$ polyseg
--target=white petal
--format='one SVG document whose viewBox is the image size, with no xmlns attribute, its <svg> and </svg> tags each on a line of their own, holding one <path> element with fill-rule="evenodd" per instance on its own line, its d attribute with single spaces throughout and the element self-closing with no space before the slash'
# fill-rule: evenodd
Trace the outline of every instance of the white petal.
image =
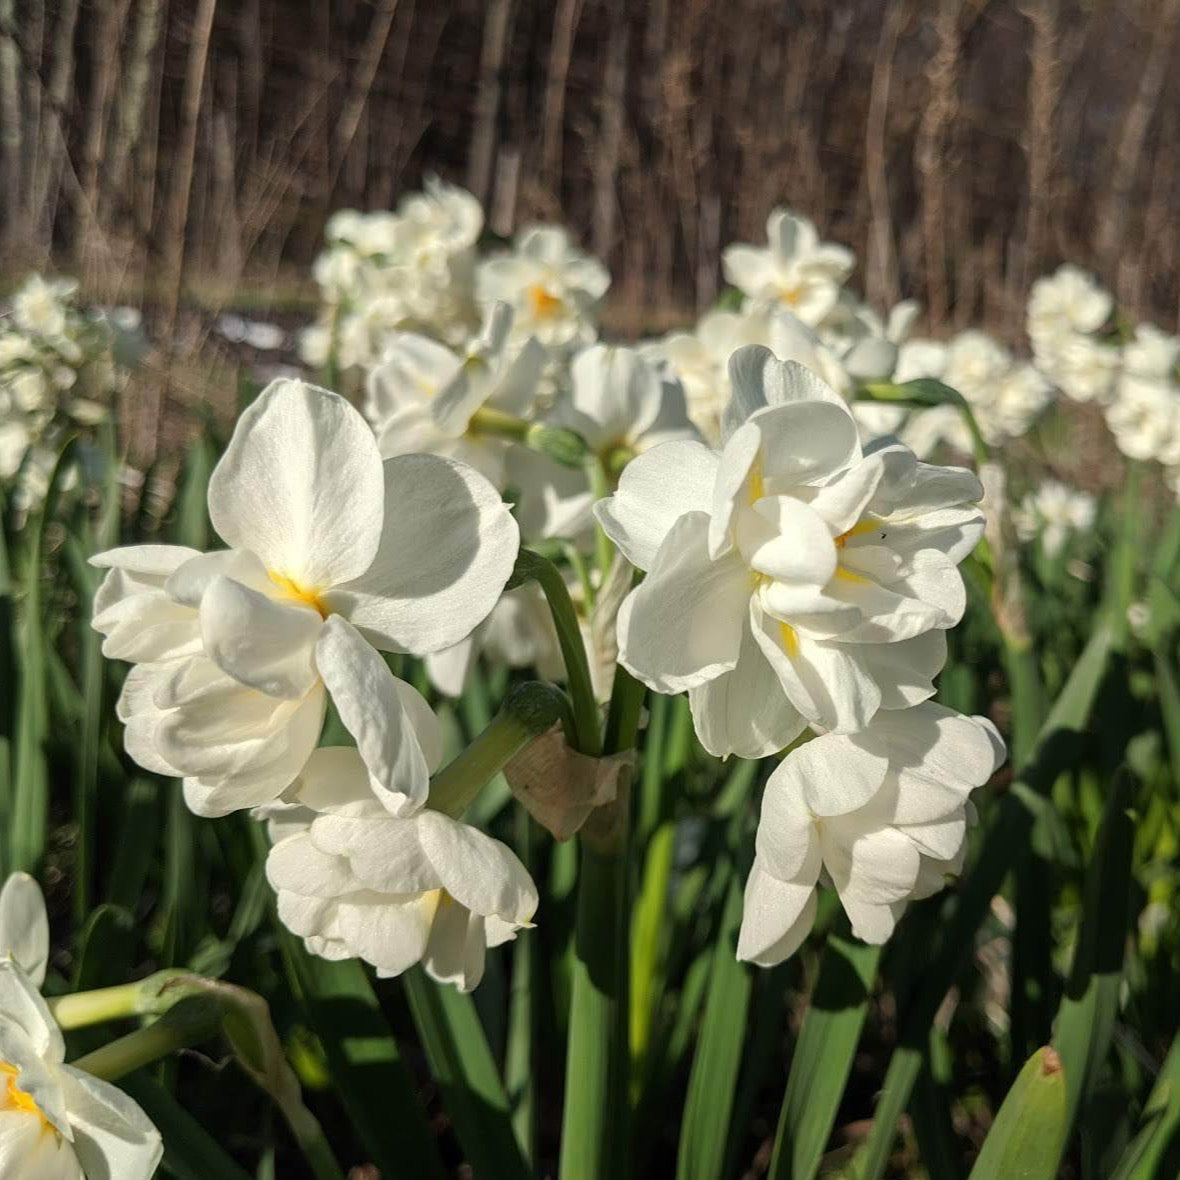
<svg viewBox="0 0 1180 1180">
<path fill-rule="evenodd" d="M 528 872 L 508 847 L 471 826 L 428 809 L 415 816 L 419 840 L 448 893 L 474 913 L 482 915 L 494 914 L 505 920 L 524 925 L 531 920 L 538 903 L 537 891 Z"/>
<path fill-rule="evenodd" d="M 826 522 L 808 505 L 790 496 L 764 496 L 749 510 L 739 513 L 736 528 L 737 543 L 751 568 L 779 581 L 822 587 L 831 579 L 837 568 L 837 550 Z"/>
<path fill-rule="evenodd" d="M 122 1180 L 151 1180 L 164 1154 L 160 1133 L 137 1104 L 115 1086 L 69 1066 L 63 1066 L 62 1081 L 74 1138 L 74 1149 L 85 1176 L 94 1180 L 101 1177 Z"/>
<path fill-rule="evenodd" d="M 491 612 L 511 573 L 519 547 L 519 528 L 493 486 L 470 467 L 435 456 L 409 455 L 385 461 L 385 516 L 380 548 L 371 568 L 361 577 L 324 595 L 327 604 L 350 620 L 379 648 L 423 655 L 450 646 L 467 635 Z"/>
<path fill-rule="evenodd" d="M 293 700 L 303 697 L 318 680 L 313 652 L 323 624 L 318 612 L 307 606 L 278 602 L 227 577 L 218 575 L 208 586 L 201 601 L 201 629 L 206 653 L 224 672 L 238 682 L 272 697 Z"/>
<path fill-rule="evenodd" d="M 263 593 L 269 593 L 276 589 L 260 559 L 254 554 L 244 550 L 221 550 L 198 555 L 183 563 L 165 581 L 165 591 L 173 600 L 190 608 L 199 608 L 205 591 L 218 576 L 223 575 L 243 585 Z"/>
<path fill-rule="evenodd" d="M 865 644 L 858 647 L 858 655 L 868 674 L 881 689 L 881 708 L 891 710 L 906 709 L 930 698 L 935 692 L 933 680 L 943 668 L 947 655 L 946 631 L 932 630 L 899 643 Z"/>
<path fill-rule="evenodd" d="M 409 814 L 425 801 L 429 780 L 427 761 L 399 694 L 396 680 L 379 653 L 371 647 L 354 627 L 336 615 L 325 621 L 316 649 L 316 663 L 343 722 L 353 735 L 382 804 L 393 815 Z"/>
<path fill-rule="evenodd" d="M 696 733 L 705 748 L 716 757 L 726 758 L 732 754 L 745 758 L 762 758 L 785 748 L 805 727 L 806 721 L 784 694 L 776 674 L 755 640 L 748 621 L 744 626 L 738 660 L 734 669 L 690 690 L 689 696 Z"/>
<path fill-rule="evenodd" d="M 266 877 L 275 891 L 284 890 L 306 897 L 329 897 L 338 896 L 361 888 L 345 857 L 328 854 L 316 847 L 309 832 L 304 831 L 276 843 L 269 851 L 266 861 Z"/>
<path fill-rule="evenodd" d="M 784 881 L 802 878 L 813 883 L 818 879 L 820 868 L 820 847 L 813 816 L 809 811 L 804 794 L 805 783 L 800 780 L 798 763 L 793 763 L 789 757 L 775 769 L 767 783 L 763 798 L 755 844 L 757 857 L 765 871 Z"/>
<path fill-rule="evenodd" d="M 854 466 L 845 470 L 829 483 L 825 485 L 811 501 L 811 507 L 829 524 L 833 535 L 840 535 L 853 528 L 858 522 L 875 493 L 884 473 L 884 466 L 878 457 L 870 455 Z"/>
<path fill-rule="evenodd" d="M 733 540 L 733 527 L 735 515 L 760 497 L 762 435 L 755 423 L 747 423 L 737 429 L 727 442 L 720 456 L 713 488 L 708 538 L 710 554 L 718 558 L 726 552 Z"/>
<path fill-rule="evenodd" d="M 38 883 L 26 873 L 14 872 L 8 877 L 0 891 L 0 958 L 10 956 L 38 988 L 42 985 L 45 977 L 49 947 L 49 927 L 44 899 Z"/>
<path fill-rule="evenodd" d="M 24 1038 L 36 1056 L 53 1064 L 60 1063 L 64 1056 L 64 1042 L 60 1031 L 37 988 L 19 966 L 10 960 L 0 960 L 0 1025 L 10 1026 Z M 11 1060 L 1 1056 L 0 1060 Z"/>
<path fill-rule="evenodd" d="M 347 860 L 350 872 L 363 887 L 378 893 L 401 896 L 424 893 L 441 888 L 441 877 L 421 843 L 421 828 L 416 816 L 401 820 L 390 817 L 349 818 L 345 816 L 327 815 L 316 818 L 310 830 L 310 839 L 323 853 Z"/>
<path fill-rule="evenodd" d="M 471 992 L 482 979 L 486 958 L 485 922 L 482 916 L 473 914 L 444 894 L 436 911 L 429 941 L 422 960 L 424 969 L 436 982 L 454 984 L 462 992 Z"/>
<path fill-rule="evenodd" d="M 798 401 L 761 410 L 752 420 L 762 436 L 763 476 L 769 490 L 787 490 L 800 484 L 812 484 L 824 480 L 859 460 L 861 453 L 855 420 L 841 401 Z"/>
<path fill-rule="evenodd" d="M 815 882 L 782 882 L 766 873 L 756 860 L 746 885 L 742 923 L 737 946 L 737 958 L 768 967 L 783 962 L 801 946 L 814 923 L 816 908 Z"/>
<path fill-rule="evenodd" d="M 104 551 L 89 558 L 89 564 L 98 568 L 118 569 L 163 580 L 186 561 L 199 555 L 199 550 L 183 546 L 149 544 L 126 546 Z"/>
<path fill-rule="evenodd" d="M 438 899 L 437 894 L 433 893 L 403 900 L 377 894 L 357 895 L 340 904 L 338 919 L 340 932 L 354 954 L 391 975 L 397 975 L 417 963 L 425 952 Z"/>
<path fill-rule="evenodd" d="M 426 671 L 431 684 L 440 694 L 456 699 L 462 695 L 469 675 L 477 657 L 477 651 L 472 637 L 468 636 L 452 646 L 425 656 Z"/>
<path fill-rule="evenodd" d="M 341 397 L 294 379 L 274 380 L 240 416 L 229 445 L 213 473 L 209 487 L 209 514 L 216 531 L 230 547 L 248 549 L 260 557 L 266 568 L 288 578 L 306 590 L 320 590 L 356 578 L 371 566 L 381 537 L 383 504 L 381 462 L 375 439 L 363 418 Z"/>
<path fill-rule="evenodd" d="M 689 511 L 709 511 L 717 469 L 717 456 L 701 443 L 687 440 L 665 442 L 636 457 L 624 468 L 616 493 L 595 505 L 595 515 L 607 534 L 634 566 L 645 571 L 654 563 L 656 551 L 678 518 Z"/>
<path fill-rule="evenodd" d="M 783 775 L 802 796 L 811 812 L 820 817 L 833 817 L 854 811 L 868 803 L 884 783 L 890 764 L 889 756 L 878 748 L 866 748 L 851 738 L 836 734 L 826 734 L 816 738 L 791 752 L 776 773 Z"/>
<path fill-rule="evenodd" d="M 618 628 L 621 662 L 636 676 L 657 691 L 674 693 L 698 686 L 736 666 L 743 628 L 749 608 L 750 576 L 742 560 L 733 553 L 711 561 L 707 547 L 708 516 L 695 511 L 679 518 L 667 536 L 645 581 L 629 595 L 619 613 Z"/>
</svg>

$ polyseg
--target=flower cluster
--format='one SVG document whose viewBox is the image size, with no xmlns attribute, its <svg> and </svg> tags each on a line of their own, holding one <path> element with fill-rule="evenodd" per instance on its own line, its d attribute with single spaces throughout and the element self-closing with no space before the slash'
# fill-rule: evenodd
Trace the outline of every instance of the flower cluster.
<svg viewBox="0 0 1180 1180">
<path fill-rule="evenodd" d="M 65 428 L 71 423 L 89 425 L 103 419 L 106 403 L 115 386 L 117 373 L 112 348 L 115 330 L 102 315 L 84 313 L 76 304 L 77 282 L 67 279 L 48 280 L 34 273 L 12 296 L 7 314 L 0 316 L 0 482 L 20 476 L 20 500 L 37 503 L 43 496 Z"/>
<path fill-rule="evenodd" d="M 1027 542 L 1039 537 L 1045 553 L 1051 559 L 1062 552 L 1072 533 L 1088 531 L 1093 525 L 1097 510 L 1095 498 L 1090 494 L 1072 489 L 1057 480 L 1046 480 L 1036 489 L 1026 495 L 1013 513 L 1013 521 L 1020 539 Z"/>
</svg>

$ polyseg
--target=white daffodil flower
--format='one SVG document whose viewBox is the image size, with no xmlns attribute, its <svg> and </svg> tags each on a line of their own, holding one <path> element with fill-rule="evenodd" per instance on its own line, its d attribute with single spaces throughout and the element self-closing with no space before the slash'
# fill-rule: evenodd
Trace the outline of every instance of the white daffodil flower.
<svg viewBox="0 0 1180 1180">
<path fill-rule="evenodd" d="M 570 388 L 547 419 L 550 424 L 577 432 L 608 469 L 669 440 L 700 438 L 688 415 L 683 388 L 668 371 L 648 362 L 636 349 L 600 343 L 577 353 L 570 367 Z M 524 534 L 531 538 L 585 538 L 592 524 L 593 495 L 585 471 L 562 466 L 538 452 L 515 448 L 508 457 L 508 482 L 518 493 L 517 514 Z"/>
<path fill-rule="evenodd" d="M 185 777 L 186 800 L 198 813 L 214 815 L 272 800 L 292 781 L 317 742 L 328 692 L 348 692 L 359 673 L 325 628 L 326 618 L 345 620 L 378 649 L 423 654 L 453 645 L 486 618 L 511 573 L 519 543 L 518 527 L 493 487 L 471 467 L 439 457 L 413 454 L 382 461 L 365 420 L 342 398 L 298 381 L 275 381 L 242 416 L 209 484 L 210 519 L 229 549 L 203 554 L 175 546 L 134 546 L 98 555 L 92 563 L 110 570 L 96 595 L 93 625 L 105 636 L 104 655 L 134 663 L 118 705 L 128 753 L 149 770 Z"/>
<path fill-rule="evenodd" d="M 18 966 L 38 989 L 43 985 L 47 968 L 49 949 L 49 928 L 44 898 L 37 882 L 25 872 L 15 872 L 8 877 L 0 891 L 0 961 L 10 960 Z"/>
<path fill-rule="evenodd" d="M 1145 323 L 1136 326 L 1134 339 L 1123 348 L 1123 369 L 1138 376 L 1163 380 L 1180 380 L 1180 336 L 1171 335 L 1150 324 Z"/>
<path fill-rule="evenodd" d="M 397 332 L 389 341 L 381 363 L 368 375 L 365 411 L 376 432 L 379 449 L 384 457 L 415 453 L 441 454 L 467 463 L 502 490 L 505 480 L 504 461 L 511 442 L 473 428 L 473 418 L 484 405 L 517 418 L 530 416 L 545 360 L 544 350 L 531 338 L 510 353 L 507 348 L 513 317 L 512 309 L 498 302 L 490 311 L 481 333 L 461 354 L 425 336 Z"/>
<path fill-rule="evenodd" d="M 1087 532 L 1093 525 L 1098 507 L 1095 498 L 1087 493 L 1075 490 L 1056 480 L 1046 480 L 1033 492 L 1025 495 L 1018 507 L 1013 511 L 1013 521 L 1020 539 L 1027 542 L 1040 536 L 1045 553 L 1052 558 L 1062 551 L 1071 532 Z"/>
<path fill-rule="evenodd" d="M 728 246 L 722 255 L 725 279 L 750 299 L 769 304 L 782 303 L 803 322 L 813 326 L 819 324 L 835 307 L 842 285 L 853 269 L 855 258 L 851 251 L 835 244 L 821 242 L 814 223 L 783 208 L 776 208 L 767 220 L 768 247 L 739 244 Z"/>
<path fill-rule="evenodd" d="M 13 962 L 0 962 L 0 1117 L 0 1176 L 13 1180 L 149 1180 L 159 1165 L 163 1152 L 161 1136 L 137 1104 L 118 1088 L 64 1063 L 65 1049 L 62 1035 L 33 982 Z"/>
<path fill-rule="evenodd" d="M 1093 278 L 1077 267 L 1064 265 L 1051 276 L 1043 277 L 1033 284 L 1028 303 L 1027 326 L 1037 368 L 1073 400 L 1105 402 L 1111 394 L 1119 363 L 1119 350 L 1101 342 L 1096 336 L 1110 318 L 1113 307 L 1112 295 L 1097 284 Z"/>
<path fill-rule="evenodd" d="M 77 290 L 77 281 L 72 279 L 47 280 L 38 274 L 32 274 L 12 298 L 12 312 L 14 325 L 22 332 L 52 340 L 62 337 L 66 329 L 68 312 L 67 302 Z"/>
<path fill-rule="evenodd" d="M 1136 460 L 1163 459 L 1180 423 L 1180 387 L 1168 380 L 1126 372 L 1119 379 L 1116 397 L 1106 408 L 1106 420 L 1120 451 L 1129 458 Z"/>
<path fill-rule="evenodd" d="M 697 734 L 710 753 L 760 757 L 785 747 L 808 723 L 846 733 L 863 728 L 880 708 L 902 709 L 928 698 L 945 658 L 945 631 L 960 619 L 966 596 L 957 565 L 973 548 L 983 529 L 978 479 L 965 469 L 927 466 L 899 445 L 863 454 L 854 420 L 840 397 L 799 364 L 778 362 L 765 348 L 740 349 L 730 361 L 734 395 L 725 416 L 726 443 L 719 454 L 688 440 L 665 444 L 637 458 L 624 470 L 617 492 L 595 506 L 599 522 L 621 550 L 648 577 L 626 598 L 617 620 L 621 663 L 657 692 L 689 692 Z"/>
<path fill-rule="evenodd" d="M 477 301 L 485 309 L 503 300 L 515 311 L 514 334 L 520 339 L 535 338 L 548 350 L 560 353 L 593 342 L 597 336 L 597 318 L 600 304 L 611 282 L 607 269 L 597 260 L 577 249 L 566 230 L 558 226 L 536 225 L 523 228 L 516 234 L 512 251 L 484 259 L 477 267 L 475 285 Z"/>
<path fill-rule="evenodd" d="M 747 882 L 737 957 L 765 966 L 778 964 L 795 952 L 809 933 L 815 916 L 817 884 L 829 882 L 835 887 L 857 937 L 878 945 L 888 939 L 907 902 L 934 894 L 961 868 L 968 823 L 973 817 L 969 793 L 986 782 L 1005 758 L 1004 745 L 993 725 L 984 718 L 968 718 L 931 702 L 907 710 L 880 713 L 864 731 L 851 735 L 824 734 L 791 752 L 769 778 L 763 798 L 754 863 Z"/>
<path fill-rule="evenodd" d="M 356 749 L 327 747 L 316 750 L 282 804 L 272 810 L 272 847 L 266 862 L 267 877 L 276 891 L 279 917 L 314 953 L 328 959 L 362 958 L 385 976 L 398 975 L 420 961 L 431 976 L 470 992 L 482 978 L 487 947 L 501 944 L 532 921 L 538 894 L 525 868 L 506 846 L 464 823 L 423 805 L 429 786 L 429 776 L 441 759 L 442 742 L 438 722 L 424 700 L 409 686 L 396 681 L 376 653 L 369 651 L 366 692 L 337 701 L 342 721 L 358 740 Z M 362 644 L 355 656 L 366 659 Z"/>
</svg>

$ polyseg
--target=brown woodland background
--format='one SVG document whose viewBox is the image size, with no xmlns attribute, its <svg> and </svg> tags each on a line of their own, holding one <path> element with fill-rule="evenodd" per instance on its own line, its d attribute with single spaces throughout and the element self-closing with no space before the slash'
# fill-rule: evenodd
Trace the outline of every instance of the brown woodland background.
<svg viewBox="0 0 1180 1180">
<path fill-rule="evenodd" d="M 617 276 L 610 309 L 615 326 L 632 333 L 662 327 L 712 302 L 720 289 L 719 250 L 732 239 L 760 239 L 769 207 L 782 200 L 813 217 L 827 235 L 857 248 L 860 286 L 877 304 L 916 294 L 936 327 L 981 322 L 1002 335 L 1018 335 L 1029 281 L 1064 258 L 1095 268 L 1130 310 L 1175 328 L 1180 300 L 1180 0 L 723 0 L 0 0 L 0 258 L 6 287 L 34 265 L 73 271 L 96 298 L 148 303 L 173 323 L 179 306 L 282 306 L 312 298 L 307 271 L 331 209 L 388 207 L 430 171 L 465 184 L 487 203 L 490 229 L 505 235 L 528 218 L 565 219 Z"/>
</svg>

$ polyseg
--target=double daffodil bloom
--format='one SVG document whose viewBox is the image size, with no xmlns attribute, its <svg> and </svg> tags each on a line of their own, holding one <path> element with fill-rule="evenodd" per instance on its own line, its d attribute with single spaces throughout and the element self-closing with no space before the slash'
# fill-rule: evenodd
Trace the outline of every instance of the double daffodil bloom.
<svg viewBox="0 0 1180 1180">
<path fill-rule="evenodd" d="M 962 866 L 968 822 L 974 817 L 969 793 L 986 782 L 1005 759 L 1004 745 L 992 723 L 981 717 L 965 717 L 929 701 L 908 710 L 881 713 L 860 734 L 825 734 L 792 751 L 772 774 L 764 794 L 754 862 L 748 881 L 737 956 L 767 967 L 790 957 L 807 936 L 815 918 L 817 885 L 825 880 L 835 886 L 856 936 L 878 945 L 888 939 L 907 902 L 937 893 Z"/>
<path fill-rule="evenodd" d="M 162 1137 L 138 1105 L 116 1087 L 64 1063 L 65 1049 L 62 1036 L 36 986 L 13 961 L 0 961 L 0 1178 L 10 1180 L 150 1180 L 162 1157 Z"/>
<path fill-rule="evenodd" d="M 735 352 L 730 365 L 734 393 L 723 420 L 725 443 L 720 454 L 694 442 L 670 442 L 639 456 L 625 469 L 616 494 L 595 506 L 602 527 L 647 579 L 625 600 L 618 619 L 620 662 L 659 693 L 689 692 L 698 737 L 712 754 L 760 757 L 787 746 L 808 724 L 845 733 L 864 728 L 880 708 L 901 709 L 927 699 L 946 657 L 945 633 L 963 614 L 966 593 L 956 565 L 972 550 L 983 529 L 979 481 L 968 470 L 922 465 L 901 445 L 863 453 L 855 421 L 841 398 L 803 367 L 753 345 Z"/>
<path fill-rule="evenodd" d="M 313 953 L 329 959 L 361 957 L 385 976 L 397 975 L 420 961 L 431 976 L 470 992 L 483 976 L 486 948 L 515 937 L 516 930 L 529 924 L 537 905 L 537 891 L 525 868 L 506 846 L 469 825 L 428 806 L 429 775 L 440 762 L 442 745 L 438 720 L 413 688 L 395 680 L 381 659 L 339 619 L 328 620 L 324 638 L 351 651 L 352 661 L 366 669 L 363 692 L 333 694 L 341 719 L 357 740 L 357 746 L 316 749 L 283 802 L 266 810 L 274 843 L 267 860 L 267 875 L 277 894 L 279 916 Z"/>
<path fill-rule="evenodd" d="M 339 618 L 380 650 L 423 654 L 451 646 L 478 625 L 494 606 L 511 572 L 519 545 L 518 527 L 493 487 L 473 469 L 451 459 L 417 454 L 382 461 L 368 424 L 343 398 L 298 381 L 275 381 L 242 416 L 208 487 L 210 519 L 229 549 L 204 554 L 174 546 L 134 546 L 98 555 L 93 563 L 110 571 L 96 595 L 94 625 L 105 637 L 104 654 L 136 663 L 119 702 L 128 753 L 148 769 L 184 777 L 187 801 L 200 814 L 216 815 L 273 800 L 294 779 L 317 743 L 326 704 L 325 685 L 335 693 L 364 674 L 338 648 L 320 643 L 326 618 Z"/>
</svg>

